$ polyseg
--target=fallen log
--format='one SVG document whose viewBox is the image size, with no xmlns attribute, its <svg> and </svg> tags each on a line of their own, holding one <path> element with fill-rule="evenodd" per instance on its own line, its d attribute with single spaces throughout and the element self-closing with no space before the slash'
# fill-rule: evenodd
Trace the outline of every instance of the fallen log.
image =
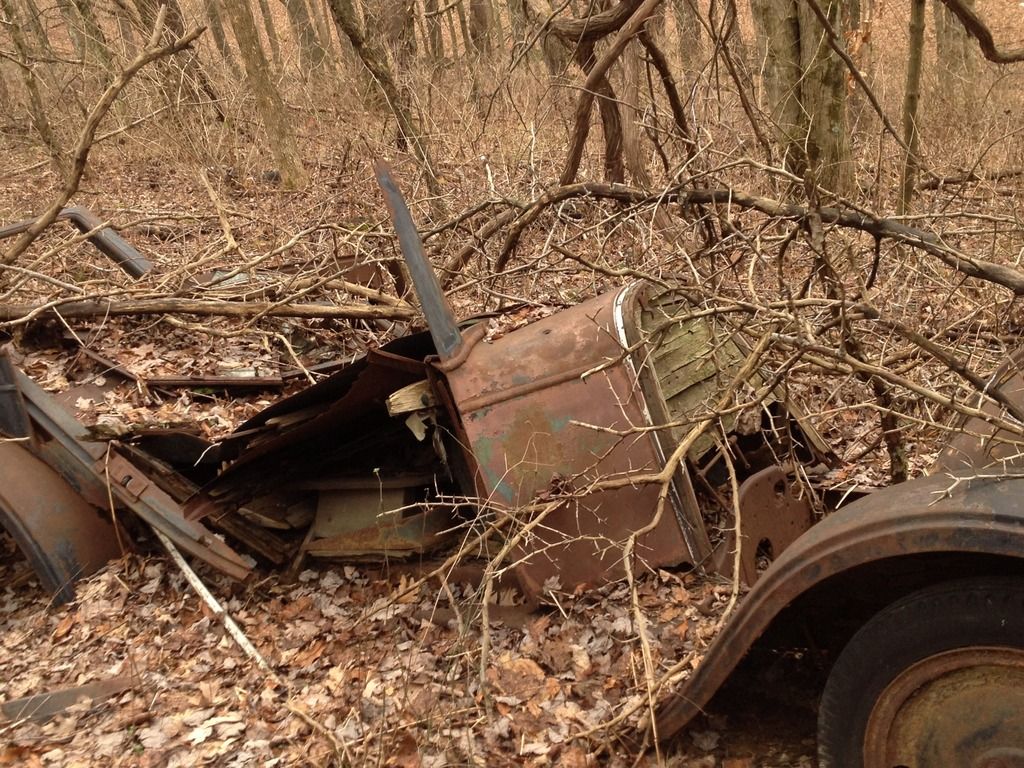
<svg viewBox="0 0 1024 768">
<path fill-rule="evenodd" d="M 65 318 L 81 318 L 103 316 L 171 314 L 183 314 L 250 318 L 260 315 L 275 317 L 285 317 L 319 319 L 335 318 L 342 319 L 385 319 L 408 320 L 417 316 L 413 309 L 393 306 L 372 306 L 360 304 L 278 304 L 266 302 L 244 302 L 159 298 L 115 301 L 91 300 L 72 300 L 39 305 L 0 304 L 0 321 L 8 322 L 26 319 L 53 309 Z"/>
</svg>

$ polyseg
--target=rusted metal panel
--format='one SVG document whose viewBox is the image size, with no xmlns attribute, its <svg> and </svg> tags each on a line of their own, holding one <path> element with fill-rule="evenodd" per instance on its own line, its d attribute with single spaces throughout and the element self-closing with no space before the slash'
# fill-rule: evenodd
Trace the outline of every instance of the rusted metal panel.
<svg viewBox="0 0 1024 768">
<path fill-rule="evenodd" d="M 978 645 L 944 651 L 921 660 L 907 668 L 887 686 L 873 708 L 865 728 L 864 768 L 887 768 L 891 766 L 913 766 L 917 768 L 935 768 L 949 766 L 969 766 L 973 768 L 1024 768 L 1024 651 L 1018 648 Z"/>
<path fill-rule="evenodd" d="M 471 449 L 468 463 L 477 465 L 478 496 L 516 509 L 548 490 L 575 489 L 571 499 L 550 514 L 526 537 L 517 554 L 519 579 L 528 595 L 539 595 L 548 579 L 556 576 L 564 589 L 597 584 L 623 577 L 622 548 L 631 535 L 654 521 L 660 488 L 654 484 L 632 484 L 616 489 L 588 492 L 587 487 L 602 480 L 661 471 L 665 455 L 653 431 L 651 419 L 615 321 L 620 292 L 613 291 L 518 330 L 491 343 L 477 342 L 464 358 L 442 366 Z M 654 528 L 636 542 L 636 560 L 649 567 L 699 561 L 711 550 L 702 527 L 697 531 L 682 517 L 679 490 L 688 484 L 681 471 L 674 480 L 672 499 Z"/>
<path fill-rule="evenodd" d="M 444 296 L 437 277 L 423 251 L 422 243 L 409 210 L 386 163 L 378 159 L 374 164 L 375 175 L 382 191 L 400 242 L 401 249 L 438 353 L 444 361 L 456 355 L 462 346 L 463 340 L 451 308 Z"/>
<path fill-rule="evenodd" d="M 31 426 L 20 391 L 17 386 L 14 369 L 6 350 L 0 350 L 0 439 L 7 438 L 17 439 L 30 437 L 32 433 Z"/>
<path fill-rule="evenodd" d="M 87 700 L 98 703 L 134 687 L 131 679 L 123 676 L 96 681 L 79 686 L 50 691 L 0 703 L 0 716 L 9 721 L 19 721 L 28 720 L 38 723 L 44 722 L 75 704 Z"/>
<path fill-rule="evenodd" d="M 996 466 L 1004 469 L 1020 464 L 1024 459 L 1024 437 L 999 429 L 980 418 L 961 419 L 958 432 L 943 449 L 930 471 L 934 473 L 959 470 L 966 467 L 981 468 Z M 989 391 L 998 390 L 1007 400 L 1024 410 L 1024 350 L 1019 350 L 990 378 Z M 985 413 L 995 416 L 1000 414 L 1000 407 L 990 400 L 986 401 L 979 397 L 978 405 Z"/>
<path fill-rule="evenodd" d="M 55 471 L 20 444 L 0 440 L 0 520 L 27 558 L 45 588 L 52 593 L 57 604 L 75 599 L 74 583 L 79 579 L 92 574 L 110 560 L 121 555 L 118 539 L 108 513 L 90 504 Z"/>
<path fill-rule="evenodd" d="M 951 474 L 921 478 L 878 491 L 837 511 L 798 538 L 761 577 L 717 637 L 692 677 L 664 702 L 655 716 L 657 739 L 668 740 L 698 714 L 777 615 L 808 589 L 832 576 L 869 562 L 922 553 L 975 553 L 1024 558 L 1024 478 L 969 479 L 971 472 L 962 472 L 960 482 Z"/>
<path fill-rule="evenodd" d="M 15 371 L 15 378 L 29 416 L 36 428 L 36 438 L 31 445 L 34 452 L 91 508 L 108 509 L 111 493 L 115 500 L 167 535 L 178 547 L 234 578 L 244 579 L 252 569 L 241 557 L 200 523 L 187 520 L 180 505 L 150 480 L 144 471 L 119 454 L 116 445 L 89 440 L 87 430 L 23 372 Z M 7 510 L 15 517 L 22 515 L 22 507 L 13 505 Z"/>
<path fill-rule="evenodd" d="M 758 552 L 764 542 L 768 545 L 763 556 L 775 559 L 812 526 L 814 521 L 811 506 L 807 497 L 799 498 L 795 496 L 787 475 L 781 467 L 773 466 L 756 473 L 743 482 L 739 488 L 740 530 L 742 546 L 740 552 L 741 575 L 746 585 L 753 585 L 758 579 Z"/>
</svg>

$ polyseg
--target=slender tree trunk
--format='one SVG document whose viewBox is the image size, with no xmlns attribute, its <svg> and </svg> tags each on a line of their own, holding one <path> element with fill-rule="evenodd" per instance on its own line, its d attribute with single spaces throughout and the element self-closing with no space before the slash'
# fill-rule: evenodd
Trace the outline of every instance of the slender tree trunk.
<svg viewBox="0 0 1024 768">
<path fill-rule="evenodd" d="M 331 29 L 324 12 L 325 8 L 316 0 L 309 0 L 308 7 L 309 15 L 314 23 L 319 44 L 325 55 L 323 66 L 329 69 L 333 69 L 333 63 L 331 59 L 332 47 L 333 47 Z"/>
<path fill-rule="evenodd" d="M 382 5 L 383 18 L 381 24 L 386 36 L 388 46 L 400 71 L 404 71 L 415 57 L 416 51 L 415 20 L 415 0 L 378 0 Z"/>
<path fill-rule="evenodd" d="M 133 58 L 138 48 L 135 29 L 138 23 L 132 9 L 125 0 L 113 0 L 114 13 L 123 54 L 129 58 Z"/>
<path fill-rule="evenodd" d="M 210 31 L 220 56 L 233 72 L 238 72 L 233 53 L 229 44 L 224 28 L 220 5 L 221 0 L 204 0 L 204 10 Z"/>
<path fill-rule="evenodd" d="M 911 151 L 905 155 L 901 178 L 901 191 L 898 209 L 899 215 L 904 215 L 910 211 L 917 177 L 919 140 L 917 121 L 924 42 L 925 12 L 926 0 L 911 0 L 911 10 L 909 30 L 908 59 L 903 108 L 903 139 Z"/>
<path fill-rule="evenodd" d="M 962 92 L 969 93 L 971 80 L 977 63 L 976 45 L 961 23 L 940 0 L 933 0 L 937 63 L 941 71 L 949 77 L 940 77 L 940 84 L 947 93 L 952 85 L 960 84 Z M 964 0 L 964 5 L 973 10 L 975 4 L 974 0 Z"/>
<path fill-rule="evenodd" d="M 398 123 L 400 137 L 406 144 L 421 164 L 436 213 L 442 214 L 444 208 L 434 166 L 407 99 L 400 91 L 389 67 L 385 52 L 375 38 L 366 36 L 356 14 L 352 0 L 330 0 L 330 7 L 336 23 L 345 34 L 361 61 L 383 93 L 388 104 Z"/>
<path fill-rule="evenodd" d="M 7 83 L 2 69 L 0 69 L 0 114 L 9 115 L 13 112 L 13 103 Z"/>
<path fill-rule="evenodd" d="M 680 59 L 685 70 L 690 71 L 698 71 L 703 63 L 705 43 L 705 36 L 694 5 L 692 0 L 672 0 L 671 4 L 676 26 Z"/>
<path fill-rule="evenodd" d="M 83 60 L 85 59 L 85 43 L 83 36 L 79 17 L 76 9 L 70 0 L 56 0 L 57 7 L 64 22 L 77 57 Z"/>
<path fill-rule="evenodd" d="M 91 0 L 72 0 L 82 20 L 85 43 L 86 48 L 107 71 L 111 70 L 112 61 L 108 42 L 96 18 L 92 7 Z"/>
<path fill-rule="evenodd" d="M 254 18 L 247 0 L 225 0 L 224 6 L 236 38 L 246 72 L 248 82 L 254 93 L 258 110 L 267 132 L 271 150 L 280 173 L 283 185 L 289 189 L 303 188 L 308 182 L 308 177 L 301 161 L 297 143 L 286 109 L 279 93 L 273 82 L 269 65 L 260 42 Z"/>
<path fill-rule="evenodd" d="M 300 61 L 300 69 L 304 76 L 321 68 L 326 57 L 325 51 L 317 37 L 308 9 L 304 0 L 283 0 L 295 38 L 298 42 Z"/>
<path fill-rule="evenodd" d="M 460 0 L 455 7 L 456 11 L 462 38 L 464 55 L 467 56 L 476 49 L 472 40 L 472 35 L 467 20 L 467 14 L 465 8 L 465 0 Z"/>
<path fill-rule="evenodd" d="M 429 54 L 433 61 L 438 62 L 444 59 L 444 48 L 442 23 L 438 14 L 439 0 L 424 0 L 424 4 L 427 46 Z"/>
<path fill-rule="evenodd" d="M 258 0 L 263 25 L 271 51 L 274 67 L 278 72 L 282 71 L 282 57 L 279 40 L 268 1 L 266 0 Z"/>
<path fill-rule="evenodd" d="M 450 9 L 443 13 L 448 29 L 451 48 L 451 55 L 452 61 L 456 61 L 458 57 L 459 37 L 455 22 L 455 13 Z"/>
<path fill-rule="evenodd" d="M 62 177 L 66 169 L 65 158 L 60 145 L 53 131 L 45 110 L 44 101 L 35 73 L 29 50 L 21 32 L 22 25 L 12 0 L 0 0 L 0 10 L 7 21 L 8 31 L 18 57 L 18 65 L 28 97 L 28 107 L 32 122 L 50 156 L 53 167 Z"/>
<path fill-rule="evenodd" d="M 23 0 L 25 11 L 25 27 L 30 31 L 38 46 L 40 51 L 46 54 L 52 54 L 52 49 L 47 34 L 42 25 L 41 20 L 41 13 L 35 1 L 36 0 Z"/>
<path fill-rule="evenodd" d="M 477 53 L 487 55 L 492 51 L 493 45 L 491 33 L 491 9 L 489 0 L 469 0 L 469 20 L 468 31 L 473 50 Z"/>
</svg>

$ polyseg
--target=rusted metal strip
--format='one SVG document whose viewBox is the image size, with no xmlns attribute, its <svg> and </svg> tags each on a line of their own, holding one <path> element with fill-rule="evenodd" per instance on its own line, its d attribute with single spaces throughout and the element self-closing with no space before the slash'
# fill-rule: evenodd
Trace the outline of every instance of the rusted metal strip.
<svg viewBox="0 0 1024 768">
<path fill-rule="evenodd" d="M 128 677 L 117 677 L 109 679 L 96 681 L 80 686 L 41 693 L 0 703 L 0 714 L 8 721 L 30 720 L 37 723 L 44 722 L 75 704 L 87 700 L 98 703 L 132 688 L 133 682 Z"/>
<path fill-rule="evenodd" d="M 107 506 L 107 483 L 116 500 L 167 535 L 178 547 L 232 577 L 241 580 L 246 578 L 251 569 L 239 555 L 200 523 L 185 519 L 182 507 L 149 479 L 144 471 L 116 452 L 116 445 L 90 441 L 86 429 L 58 405 L 56 401 L 23 373 L 16 370 L 17 384 L 24 397 L 30 417 L 51 439 L 40 442 L 37 450 L 42 458 L 51 466 L 76 490 L 95 506 Z"/>
<path fill-rule="evenodd" d="M 424 253 L 422 243 L 409 210 L 400 192 L 389 167 L 385 162 L 378 160 L 374 163 L 375 176 L 383 193 L 399 238 L 399 242 L 438 353 L 442 360 L 450 359 L 457 354 L 464 343 L 452 310 L 443 293 L 437 277 Z"/>
<path fill-rule="evenodd" d="M 93 233 L 87 238 L 96 248 L 111 259 L 125 272 L 136 279 L 140 278 L 152 269 L 153 264 L 108 226 Z M 104 223 L 90 211 L 82 206 L 64 208 L 56 218 L 67 220 L 83 233 L 90 232 Z M 31 218 L 0 228 L 0 240 L 21 234 L 34 224 L 37 219 Z"/>
</svg>

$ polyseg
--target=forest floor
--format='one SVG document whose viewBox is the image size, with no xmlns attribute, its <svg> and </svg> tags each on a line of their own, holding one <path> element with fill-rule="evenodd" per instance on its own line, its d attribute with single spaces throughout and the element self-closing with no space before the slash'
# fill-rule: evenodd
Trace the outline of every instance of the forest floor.
<svg viewBox="0 0 1024 768">
<path fill-rule="evenodd" d="M 478 593 L 466 583 L 413 585 L 413 575 L 368 565 L 315 564 L 292 579 L 263 565 L 241 586 L 200 567 L 199 574 L 270 667 L 266 671 L 243 652 L 152 539 L 80 584 L 75 603 L 54 608 L 8 536 L 0 537 L 0 701 L 107 679 L 124 679 L 126 689 L 106 700 L 79 704 L 47 723 L 0 722 L 0 765 L 50 766 L 337 765 L 433 768 L 468 765 L 784 767 L 813 765 L 815 700 L 798 675 L 750 682 L 738 695 L 724 696 L 667 752 L 636 755 L 631 746 L 647 721 L 649 683 L 670 677 L 678 683 L 697 665 L 734 605 L 734 586 L 727 580 L 665 570 L 583 594 L 568 594 L 536 614 L 501 599 L 482 629 Z M 30 306 L 54 297 L 150 298 L 160 296 L 246 301 L 352 302 L 360 299 L 330 284 L 300 287 L 302 278 L 336 276 L 344 256 L 378 270 L 380 290 L 396 293 L 388 266 L 398 252 L 366 161 L 374 154 L 395 156 L 394 145 L 362 138 L 371 134 L 347 108 L 295 110 L 297 132 L 317 150 L 308 191 L 286 194 L 257 149 L 261 139 L 240 99 L 221 158 L 197 163 L 168 138 L 180 125 L 117 135 L 97 147 L 76 202 L 117 223 L 122 235 L 157 264 L 152 273 L 134 282 L 61 226 L 54 227 L 18 263 L 28 274 L 1 302 Z M 185 427 L 215 441 L 278 398 L 304 385 L 307 368 L 330 360 L 348 360 L 410 329 L 402 322 L 154 316 L 61 322 L 52 318 L 5 326 L 19 367 L 72 408 L 81 421 L 112 437 L 138 427 Z M 527 231 L 508 276 L 488 281 L 499 236 L 453 277 L 449 295 L 460 317 L 515 307 L 499 321 L 507 329 L 644 275 L 693 277 L 684 248 L 666 248 L 652 220 L 591 201 L 569 201 Z M 1017 346 L 1023 324 L 1012 296 L 895 249 L 878 262 L 877 302 L 896 317 L 953 342 L 978 371 L 989 372 Z M 570 109 L 536 131 L 556 138 L 535 157 L 531 140 L 512 152 L 459 124 L 437 134 L 440 174 L 465 207 L 488 200 L 475 217 L 425 237 L 434 264 L 445 263 L 498 207 L 545 191 L 537 179 L 557 179 Z M 839 487 L 884 485 L 889 469 L 871 392 L 847 370 L 823 380 L 817 370 L 802 374 L 822 433 L 842 459 L 831 477 Z M 786 228 L 729 210 L 727 242 L 711 250 L 710 293 L 729 280 L 767 294 L 803 284 L 818 291 L 820 261 L 808 248 L 791 247 L 784 276 L 766 256 L 791 244 Z M 935 192 L 936 219 L 921 218 L 968 248 L 1011 264 L 1020 258 L 1019 178 L 991 191 Z M 41 211 L 57 187 L 23 125 L 14 127 L 0 187 L 0 221 L 6 223 Z M 86 347 L 137 376 L 298 376 L 280 387 L 258 392 L 149 387 L 120 379 L 81 350 Z M 928 465 L 950 414 L 903 393 L 912 475 Z M 864 333 L 872 352 L 945 393 L 953 376 L 894 345 L 890 329 Z M 872 245 L 864 236 L 829 233 L 858 278 L 871 270 Z M 410 160 L 394 163 L 416 215 L 430 207 Z M 597 265 L 595 269 L 548 250 L 549 238 Z M 212 288 L 200 284 L 216 272 L 243 276 Z M 999 223 L 992 235 L 975 223 L 975 208 Z M 755 192 L 774 195 L 789 182 L 776 178 Z M 895 183 L 877 167 L 879 199 Z M 454 99 L 442 107 L 460 115 L 465 106 Z"/>
<path fill-rule="evenodd" d="M 406 593 L 412 578 L 367 566 L 318 565 L 289 583 L 281 572 L 261 567 L 246 585 L 235 584 L 206 569 L 199 573 L 270 666 L 270 673 L 245 656 L 152 540 L 79 585 L 75 603 L 54 608 L 7 535 L 0 544 L 0 701 L 116 677 L 129 687 L 108 700 L 81 703 L 45 724 L 23 720 L 0 724 L 0 765 L 46 766 L 313 765 L 548 765 L 807 766 L 813 763 L 813 710 L 789 703 L 786 716 L 726 711 L 708 716 L 667 753 L 636 758 L 630 747 L 648 718 L 641 631 L 648 641 L 656 678 L 671 668 L 677 681 L 695 667 L 723 621 L 734 588 L 729 581 L 664 571 L 638 579 L 635 596 L 624 583 L 573 596 L 536 614 L 503 604 L 493 608 L 487 660 L 481 670 L 479 602 L 469 584 L 425 585 Z M 80 420 L 114 435 L 139 427 L 188 427 L 213 440 L 280 395 L 141 388 L 117 379 L 78 351 L 81 342 L 137 375 L 282 374 L 329 359 L 345 358 L 406 329 L 393 324 L 269 321 L 241 333 L 225 319 L 204 319 L 201 326 L 148 319 L 103 318 L 74 324 L 77 341 L 51 322 L 13 328 L 15 361 L 52 393 L 91 384 L 94 394 L 64 400 Z M 157 263 L 155 272 L 134 285 L 87 245 L 65 246 L 66 235 L 44 237 L 28 266 L 89 289 L 174 292 L 211 253 L 214 268 L 273 249 L 285 233 L 326 219 L 362 236 L 378 237 L 382 209 L 373 191 L 333 193 L 330 178 L 317 180 L 320 195 L 282 195 L 259 176 L 217 183 L 242 249 L 231 256 L 217 251 L 225 235 L 210 204 L 203 213 L 181 202 L 206 195 L 198 177 L 175 176 L 164 164 L 134 166 L 131 180 L 106 175 L 101 160 L 75 201 L 130 224 L 121 233 Z M 516 325 L 616 283 L 606 275 L 580 270 L 553 272 L 503 324 Z M 274 284 L 301 269 L 303 257 L 290 253 L 248 272 Z M 37 208 L 8 186 L 0 200 L 7 221 Z M 471 292 L 453 296 L 462 316 L 482 308 Z M 30 197 L 45 201 L 45 187 Z"/>
</svg>

